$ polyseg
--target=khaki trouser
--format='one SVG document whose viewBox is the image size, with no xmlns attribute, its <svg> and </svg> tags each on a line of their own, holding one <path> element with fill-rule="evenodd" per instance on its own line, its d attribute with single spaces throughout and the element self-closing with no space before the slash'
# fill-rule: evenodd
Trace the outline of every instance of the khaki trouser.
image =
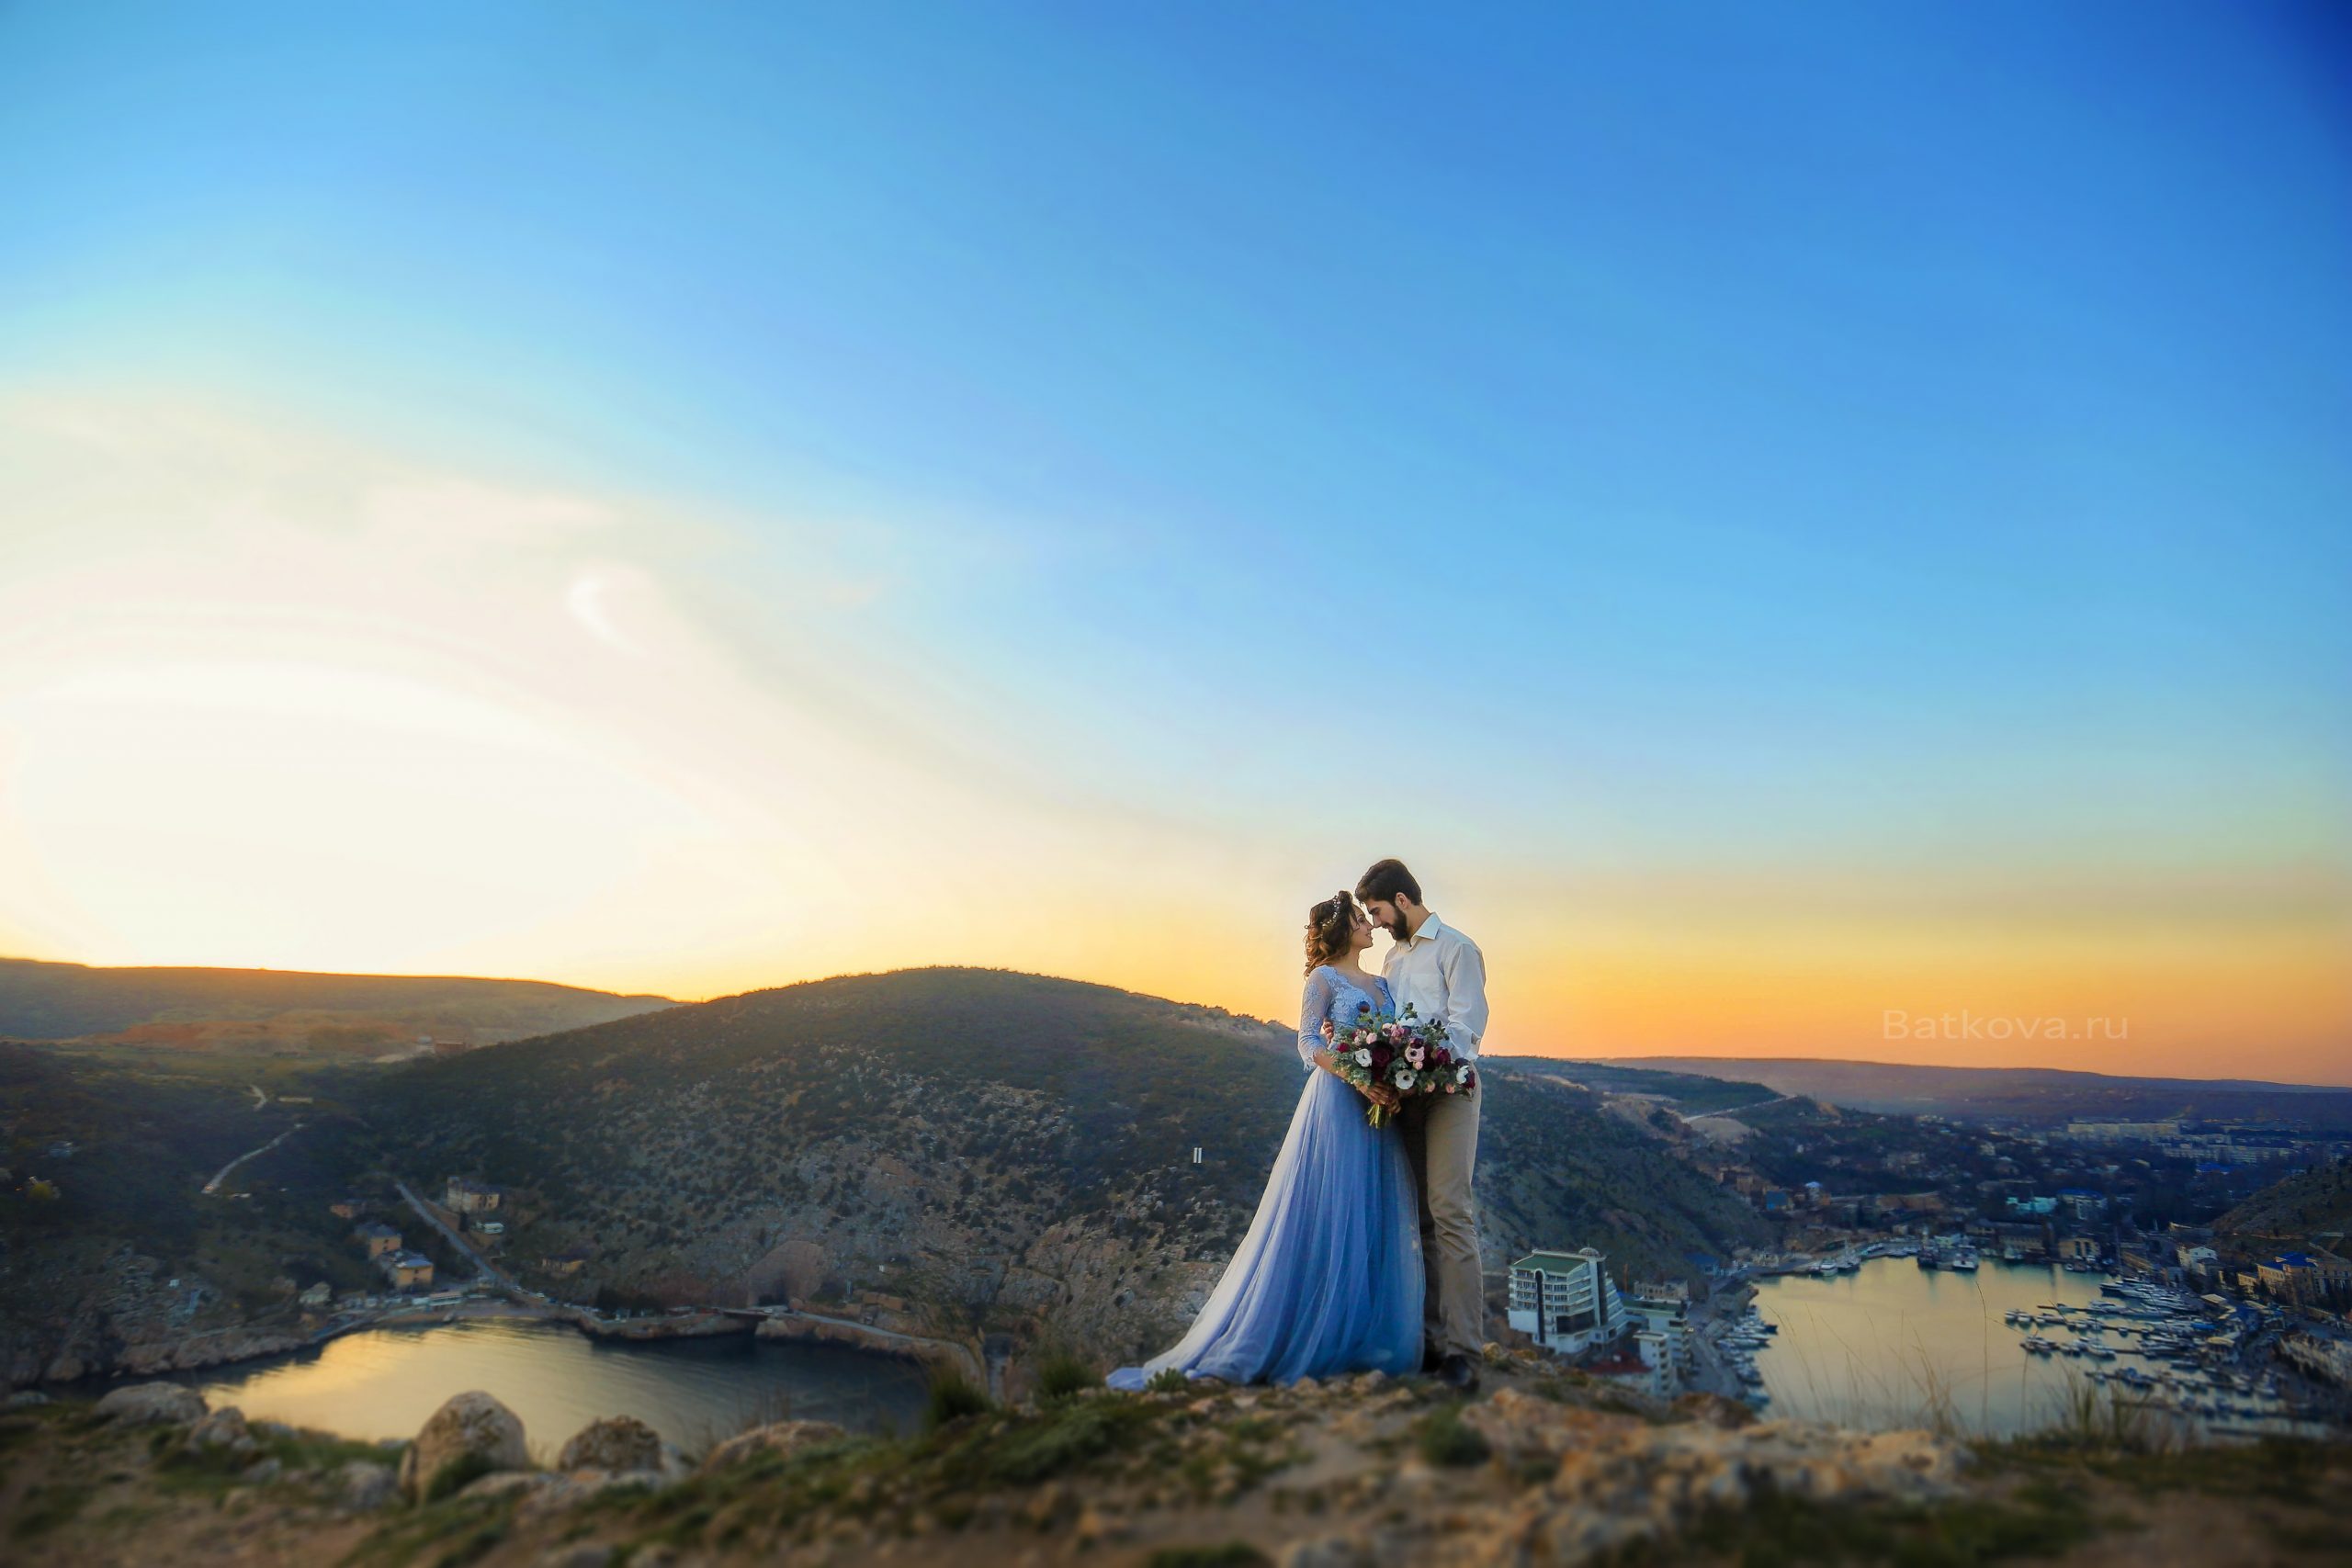
<svg viewBox="0 0 2352 1568">
<path fill-rule="evenodd" d="M 1441 1353 L 1459 1353 L 1477 1360 L 1484 1347 L 1484 1288 L 1473 1193 L 1473 1178 L 1481 1105 L 1486 1089 L 1483 1074 L 1476 1093 L 1468 1096 L 1440 1095 L 1413 1100 L 1404 1109 L 1399 1121 L 1418 1187 L 1425 1277 L 1424 1338 Z"/>
</svg>

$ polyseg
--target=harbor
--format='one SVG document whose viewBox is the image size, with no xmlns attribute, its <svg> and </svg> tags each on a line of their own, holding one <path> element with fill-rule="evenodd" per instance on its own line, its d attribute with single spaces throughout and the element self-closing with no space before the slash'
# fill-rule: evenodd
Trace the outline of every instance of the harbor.
<svg viewBox="0 0 2352 1568">
<path fill-rule="evenodd" d="M 2017 1265 L 1939 1246 L 1901 1242 L 1758 1273 L 1747 1300 L 1701 1325 L 1698 1386 L 1737 1396 L 1770 1415 L 1886 1427 L 1930 1426 L 1990 1437 L 2012 1436 L 2062 1421 L 2087 1393 L 2208 1436 L 2245 1437 L 2316 1430 L 2254 1348 L 2263 1326 L 2251 1310 L 2166 1287 L 2053 1264 Z"/>
</svg>

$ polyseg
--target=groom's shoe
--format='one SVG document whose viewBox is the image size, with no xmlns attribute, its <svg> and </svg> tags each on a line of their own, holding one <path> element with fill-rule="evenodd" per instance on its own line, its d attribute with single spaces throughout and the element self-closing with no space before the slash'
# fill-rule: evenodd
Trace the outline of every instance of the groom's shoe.
<svg viewBox="0 0 2352 1568">
<path fill-rule="evenodd" d="M 1476 1393 L 1479 1383 L 1478 1371 L 1469 1357 L 1459 1353 L 1444 1355 L 1438 1367 L 1436 1374 L 1441 1382 L 1452 1389 L 1466 1394 Z"/>
<path fill-rule="evenodd" d="M 1420 1371 L 1423 1375 L 1432 1375 L 1438 1372 L 1444 1359 L 1442 1349 L 1435 1341 L 1425 1341 Z"/>
</svg>

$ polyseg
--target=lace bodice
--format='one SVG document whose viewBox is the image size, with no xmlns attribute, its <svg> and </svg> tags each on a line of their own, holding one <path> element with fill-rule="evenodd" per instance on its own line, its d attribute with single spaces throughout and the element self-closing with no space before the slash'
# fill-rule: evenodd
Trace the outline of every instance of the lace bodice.
<svg viewBox="0 0 2352 1568">
<path fill-rule="evenodd" d="M 1302 1062 L 1312 1067 L 1314 1053 L 1328 1044 L 1320 1031 L 1327 1021 L 1338 1025 L 1351 1021 L 1366 1002 L 1376 1011 L 1388 1009 L 1391 1005 L 1385 981 L 1374 976 L 1373 991 L 1366 991 L 1328 965 L 1319 965 L 1308 976 L 1303 998 L 1297 1047 Z"/>
</svg>

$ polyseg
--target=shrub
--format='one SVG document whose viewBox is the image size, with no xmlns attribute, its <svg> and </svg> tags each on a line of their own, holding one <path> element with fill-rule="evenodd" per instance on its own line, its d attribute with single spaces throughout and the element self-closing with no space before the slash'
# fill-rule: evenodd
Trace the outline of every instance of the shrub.
<svg viewBox="0 0 2352 1568">
<path fill-rule="evenodd" d="M 1102 1376 L 1082 1359 L 1066 1352 L 1047 1355 L 1039 1365 L 1036 1388 L 1042 1400 L 1051 1402 L 1069 1398 L 1085 1390 L 1101 1386 Z"/>
<path fill-rule="evenodd" d="M 1419 1422 L 1416 1442 L 1421 1457 L 1433 1465 L 1444 1467 L 1467 1467 L 1484 1463 L 1490 1456 L 1491 1450 L 1486 1438 L 1461 1420 L 1461 1405 L 1450 1404 L 1432 1412 Z"/>
<path fill-rule="evenodd" d="M 925 1416 L 926 1429 L 936 1430 L 962 1417 L 985 1414 L 993 1407 L 985 1391 L 975 1386 L 959 1370 L 944 1366 L 934 1371 L 930 1382 Z"/>
<path fill-rule="evenodd" d="M 1170 1394 L 1186 1393 L 1191 1380 L 1181 1371 L 1173 1367 L 1163 1369 L 1154 1374 L 1147 1381 L 1146 1391 L 1157 1394 Z"/>
</svg>

